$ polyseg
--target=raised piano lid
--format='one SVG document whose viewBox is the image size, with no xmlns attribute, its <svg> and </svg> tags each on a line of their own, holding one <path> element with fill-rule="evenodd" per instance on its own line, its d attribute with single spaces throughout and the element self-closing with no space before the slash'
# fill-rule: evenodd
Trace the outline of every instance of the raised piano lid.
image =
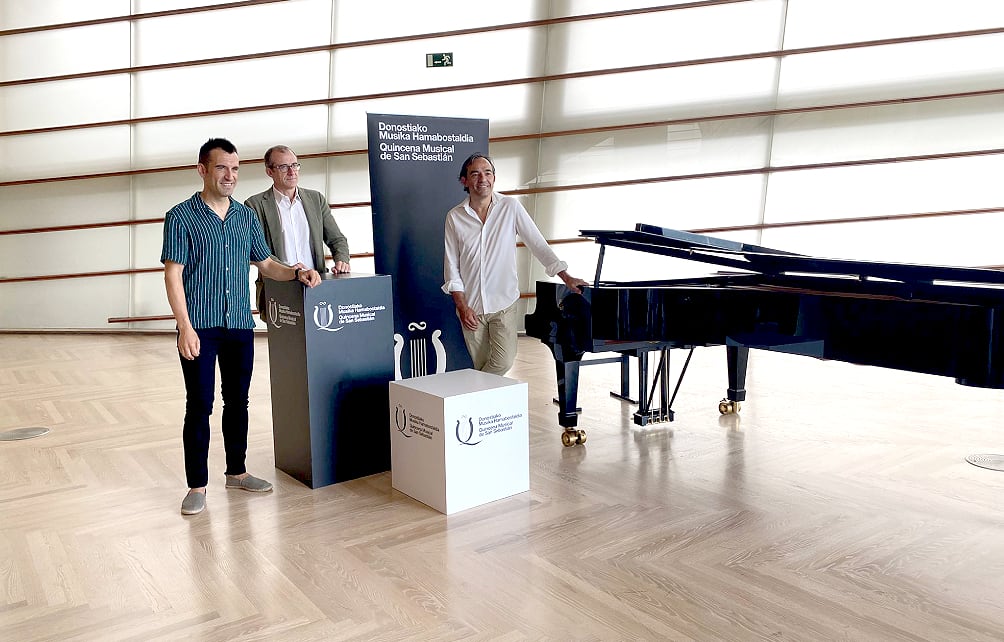
<svg viewBox="0 0 1004 642">
<path fill-rule="evenodd" d="M 863 279 L 878 279 L 916 283 L 951 282 L 970 284 L 1004 285 L 1004 271 L 984 268 L 942 266 L 813 257 L 715 237 L 639 223 L 634 230 L 581 230 L 580 236 L 591 238 L 601 244 L 696 261 L 770 275 L 806 274 L 848 276 Z"/>
</svg>

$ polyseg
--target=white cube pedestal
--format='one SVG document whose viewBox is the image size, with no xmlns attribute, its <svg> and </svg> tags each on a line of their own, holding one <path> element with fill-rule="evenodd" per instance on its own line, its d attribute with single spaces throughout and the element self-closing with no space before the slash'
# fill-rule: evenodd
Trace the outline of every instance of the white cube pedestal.
<svg viewBox="0 0 1004 642">
<path fill-rule="evenodd" d="M 392 487 L 443 513 L 448 514 L 514 495 L 529 490 L 528 388 L 526 383 L 469 369 L 391 382 L 389 388 Z"/>
</svg>

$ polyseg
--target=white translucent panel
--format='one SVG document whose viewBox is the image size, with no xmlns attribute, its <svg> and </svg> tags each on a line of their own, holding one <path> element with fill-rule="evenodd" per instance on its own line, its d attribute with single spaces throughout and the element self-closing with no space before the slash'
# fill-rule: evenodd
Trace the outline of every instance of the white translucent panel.
<svg viewBox="0 0 1004 642">
<path fill-rule="evenodd" d="M 52 182 L 0 187 L 0 230 L 30 229 L 126 220 L 130 219 L 130 179 L 126 177 Z"/>
<path fill-rule="evenodd" d="M 265 172 L 264 162 L 259 162 L 256 154 L 254 159 L 249 159 L 249 155 L 244 149 L 240 149 L 241 153 L 239 180 L 233 195 L 236 200 L 242 202 L 253 195 L 260 193 L 272 187 L 273 183 Z M 306 188 L 322 191 L 318 186 L 316 167 L 313 172 L 308 169 L 308 159 L 301 160 L 300 185 Z"/>
<path fill-rule="evenodd" d="M 233 196 L 242 202 L 251 196 L 272 188 L 273 182 L 265 172 L 264 162 L 247 163 L 248 155 L 242 149 L 242 160 L 238 186 Z M 327 175 L 326 162 L 324 158 L 301 158 L 297 159 L 301 163 L 298 185 L 304 188 L 314 190 L 326 194 L 326 181 Z M 286 145 L 280 140 L 276 140 L 274 144 L 279 145 Z M 261 154 L 255 154 L 256 159 L 264 156 L 263 149 Z M 297 149 L 290 146 L 294 153 L 298 153 Z"/>
<path fill-rule="evenodd" d="M 561 282 L 559 276 L 549 277 L 540 262 L 524 247 L 519 247 L 516 252 L 517 278 L 518 289 L 522 293 L 535 293 L 537 281 Z M 568 263 L 567 272 L 573 276 L 592 281 L 596 257 L 584 259 L 582 254 L 572 251 L 571 248 L 575 247 L 593 250 L 594 247 L 586 243 L 576 243 L 574 244 L 560 244 L 552 245 L 552 249 L 560 259 Z"/>
<path fill-rule="evenodd" d="M 764 177 L 759 175 L 724 178 L 676 181 L 633 185 L 613 188 L 589 189 L 537 194 L 535 218 L 546 238 L 570 238 L 578 235 L 581 229 L 633 229 L 636 223 L 644 223 L 682 230 L 698 230 L 758 224 Z"/>
<path fill-rule="evenodd" d="M 328 158 L 329 203 L 368 203 L 371 199 L 368 168 L 368 157 L 365 153 L 345 156 Z M 351 253 L 373 252 L 374 246 L 372 224 L 372 211 L 369 205 L 353 207 L 341 207 L 333 209 L 332 213 L 341 230 L 347 237 Z M 353 270 L 357 268 L 353 258 Z"/>
<path fill-rule="evenodd" d="M 945 94 L 999 87 L 1004 69 L 1004 60 L 999 53 L 1004 50 L 1004 35 L 981 36 L 797 55 L 785 57 L 782 64 L 779 89 L 779 107 L 784 107 Z"/>
<path fill-rule="evenodd" d="M 170 208 L 188 198 L 203 188 L 203 182 L 196 169 L 197 148 L 192 150 L 191 168 L 177 171 L 136 175 L 133 180 L 135 193 L 133 206 L 134 218 L 139 219 L 163 218 Z M 244 189 L 239 180 L 238 193 Z"/>
<path fill-rule="evenodd" d="M 496 177 L 495 190 L 500 191 L 537 187 L 538 168 L 540 157 L 541 142 L 537 138 L 499 143 L 493 143 L 487 151 L 492 158 L 496 168 Z M 455 184 L 457 188 L 458 202 L 466 196 L 459 182 L 459 174 L 464 158 L 456 163 Z M 535 196 L 522 197 L 524 206 L 532 213 Z"/>
<path fill-rule="evenodd" d="M 0 80 L 7 81 L 128 67 L 130 51 L 129 26 L 127 22 L 98 25 L 12 35 L 0 38 Z"/>
<path fill-rule="evenodd" d="M 372 218 L 372 209 L 368 206 L 363 207 L 337 208 L 330 210 L 340 229 L 349 241 L 350 254 L 367 253 L 372 253 L 374 249 Z M 353 259 L 353 269 L 355 269 L 355 259 Z"/>
<path fill-rule="evenodd" d="M 278 110 L 142 123 L 134 126 L 135 162 L 137 167 L 155 167 L 179 165 L 191 163 L 194 172 L 199 148 L 211 137 L 223 137 L 233 141 L 242 159 L 259 159 L 268 147 L 281 140 L 301 154 L 324 150 L 328 108 L 322 105 Z"/>
<path fill-rule="evenodd" d="M 294 2 L 277 2 L 244 7 L 182 14 L 135 22 L 135 65 L 146 65 L 250 54 L 262 52 L 329 44 L 331 0 L 298 0 Z M 283 83 L 286 74 L 256 78 L 258 84 L 267 84 L 272 81 L 284 91 L 292 90 L 288 83 Z M 221 89 L 233 91 L 235 81 L 221 72 L 216 81 Z M 285 73 L 295 72 L 296 62 L 288 61 Z"/>
<path fill-rule="evenodd" d="M 129 170 L 130 127 L 123 125 L 118 126 L 14 136 L 0 137 L 0 175 L 5 181 L 81 175 L 91 173 Z"/>
<path fill-rule="evenodd" d="M 551 246 L 553 251 L 564 261 L 568 264 L 567 272 L 573 276 L 592 282 L 594 277 L 599 248 L 600 247 L 589 239 L 581 242 L 555 244 Z M 557 277 L 549 277 L 544 268 L 527 250 L 521 249 L 519 255 L 521 260 L 518 266 L 520 292 L 536 292 L 536 281 L 558 281 Z"/>
<path fill-rule="evenodd" d="M 515 85 L 465 91 L 461 90 L 434 94 L 336 103 L 331 110 L 331 149 L 357 149 L 366 147 L 367 113 L 394 114 L 489 119 L 492 136 L 506 135 L 515 129 L 525 132 L 527 127 L 537 127 L 533 124 L 539 117 L 541 87 L 534 85 Z"/>
<path fill-rule="evenodd" d="M 163 244 L 163 223 L 149 223 L 132 226 L 130 230 L 132 237 L 131 247 L 132 247 L 131 267 L 138 268 L 159 268 L 163 265 L 160 260 Z"/>
<path fill-rule="evenodd" d="M 541 142 L 540 174 L 536 180 L 537 186 L 586 183 L 696 174 L 709 172 L 762 167 L 767 163 L 769 138 L 769 122 L 766 118 L 716 121 L 548 138 Z"/>
<path fill-rule="evenodd" d="M 786 48 L 794 48 L 970 30 L 1004 25 L 1004 3 L 993 0 L 884 0 L 788 0 L 785 39 Z"/>
<path fill-rule="evenodd" d="M 1002 265 L 1000 239 L 1004 233 L 1004 217 L 999 213 L 951 216 L 905 220 L 821 225 L 817 226 L 769 229 L 763 231 L 763 244 L 773 248 L 816 256 L 888 262 L 977 267 Z"/>
<path fill-rule="evenodd" d="M 375 269 L 375 259 L 372 257 L 361 257 L 352 259 L 351 267 L 353 272 L 359 274 L 376 274 Z"/>
<path fill-rule="evenodd" d="M 346 203 L 369 202 L 371 196 L 370 191 L 368 161 L 368 154 L 353 154 L 343 156 L 331 157 L 327 159 L 328 175 L 327 179 L 329 203 Z"/>
<path fill-rule="evenodd" d="M 548 83 L 542 129 L 546 131 L 617 123 L 712 116 L 773 108 L 774 103 L 773 91 L 776 63 L 772 58 L 584 78 Z"/>
<path fill-rule="evenodd" d="M 783 0 L 758 1 L 704 7 L 699 10 L 675 10 L 561 24 L 551 27 L 550 33 L 548 73 L 562 73 L 671 62 L 775 50 L 779 48 L 782 29 Z"/>
<path fill-rule="evenodd" d="M 84 3 L 80 0 L 0 0 L 0 30 L 5 30 L 36 27 L 128 15 L 130 11 L 130 0 L 88 0 Z"/>
<path fill-rule="evenodd" d="M 328 56 L 325 52 L 236 62 L 161 70 L 138 74 L 135 81 L 135 117 L 143 117 L 194 113 L 206 111 L 325 99 L 328 95 Z"/>
<path fill-rule="evenodd" d="M 0 308 L 0 327 L 7 329 L 120 329 L 107 323 L 107 318 L 127 316 L 130 297 L 129 276 L 117 276 L 24 282 L 0 284 L 0 299 L 5 303 Z"/>
<path fill-rule="evenodd" d="M 409 35 L 523 22 L 547 17 L 547 2 L 499 2 L 472 10 L 472 5 L 464 0 L 441 0 L 433 5 L 412 0 L 368 0 L 364 2 L 335 2 L 334 42 L 350 42 L 380 38 Z M 429 49 L 430 52 L 438 52 L 438 49 Z"/>
<path fill-rule="evenodd" d="M 26 85 L 17 85 L 0 88 L 0 105 L 3 115 L 2 129 L 9 131 L 123 120 L 130 118 L 130 80 L 127 74 Z"/>
<path fill-rule="evenodd" d="M 653 5 L 652 1 L 623 0 L 552 0 L 552 17 L 558 17 L 589 14 L 605 12 L 647 8 Z M 660 2 L 658 6 L 667 5 L 690 5 L 695 4 L 690 0 L 678 0 L 674 2 Z"/>
<path fill-rule="evenodd" d="M 132 276 L 132 300 L 131 309 L 119 317 L 146 317 L 171 315 L 171 311 L 167 301 L 165 285 L 163 272 L 137 274 Z M 112 328 L 119 328 L 131 327 L 147 329 L 158 328 L 174 329 L 176 325 L 173 319 L 169 321 L 153 322 L 145 322 L 128 325 L 112 324 Z"/>
<path fill-rule="evenodd" d="M 949 211 L 1003 206 L 999 177 L 1004 176 L 1004 155 L 987 156 L 775 173 L 770 177 L 764 215 L 765 223 L 837 219 L 841 218 Z"/>
<path fill-rule="evenodd" d="M 134 7 L 134 13 L 147 13 L 212 6 L 226 4 L 232 4 L 235 0 L 132 0 Z"/>
<path fill-rule="evenodd" d="M 129 231 L 126 226 L 57 232 L 0 236 L 0 273 L 9 278 L 61 274 L 70 274 L 129 269 Z"/>
<path fill-rule="evenodd" d="M 773 136 L 772 165 L 777 166 L 943 153 L 948 152 L 1004 148 L 1004 96 L 987 96 L 982 97 L 797 114 L 776 117 Z"/>
<path fill-rule="evenodd" d="M 377 93 L 511 80 L 540 75 L 543 69 L 542 60 L 546 44 L 544 39 L 545 31 L 541 29 L 505 30 L 440 39 L 393 43 L 383 45 L 340 49 L 335 52 L 332 84 L 334 96 L 356 96 Z M 453 67 L 426 67 L 426 56 L 434 52 L 448 52 L 452 54 Z M 495 52 L 507 52 L 500 56 Z"/>
</svg>

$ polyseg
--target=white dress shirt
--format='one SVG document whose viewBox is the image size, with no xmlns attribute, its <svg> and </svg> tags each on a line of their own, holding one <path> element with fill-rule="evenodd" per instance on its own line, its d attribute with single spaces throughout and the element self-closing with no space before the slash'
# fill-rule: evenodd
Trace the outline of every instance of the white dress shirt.
<svg viewBox="0 0 1004 642">
<path fill-rule="evenodd" d="M 311 247 L 309 227 L 304 209 L 297 190 L 292 200 L 284 194 L 273 188 L 273 192 L 278 210 L 282 229 L 283 243 L 286 262 L 292 265 L 300 262 L 308 269 L 314 269 Z"/>
<path fill-rule="evenodd" d="M 486 221 L 483 225 L 477 214 L 470 206 L 469 198 L 449 211 L 445 223 L 444 284 L 441 289 L 448 294 L 455 291 L 463 291 L 468 305 L 478 314 L 490 314 L 507 308 L 519 298 L 516 262 L 516 244 L 517 236 L 545 268 L 549 277 L 567 269 L 567 265 L 555 255 L 525 209 L 517 199 L 494 192 Z"/>
</svg>

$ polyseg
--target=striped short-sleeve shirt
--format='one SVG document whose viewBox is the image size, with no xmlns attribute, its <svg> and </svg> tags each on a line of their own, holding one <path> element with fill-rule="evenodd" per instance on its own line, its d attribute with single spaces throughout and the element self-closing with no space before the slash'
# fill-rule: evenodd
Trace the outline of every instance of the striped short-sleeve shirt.
<svg viewBox="0 0 1004 642">
<path fill-rule="evenodd" d="M 251 313 L 249 275 L 251 262 L 263 261 L 271 255 L 255 211 L 231 198 L 226 218 L 221 220 L 197 192 L 189 199 L 173 207 L 165 216 L 161 262 L 172 261 L 183 265 L 182 279 L 190 321 L 195 329 L 219 327 L 235 329 L 253 329 L 255 324 Z"/>
</svg>

